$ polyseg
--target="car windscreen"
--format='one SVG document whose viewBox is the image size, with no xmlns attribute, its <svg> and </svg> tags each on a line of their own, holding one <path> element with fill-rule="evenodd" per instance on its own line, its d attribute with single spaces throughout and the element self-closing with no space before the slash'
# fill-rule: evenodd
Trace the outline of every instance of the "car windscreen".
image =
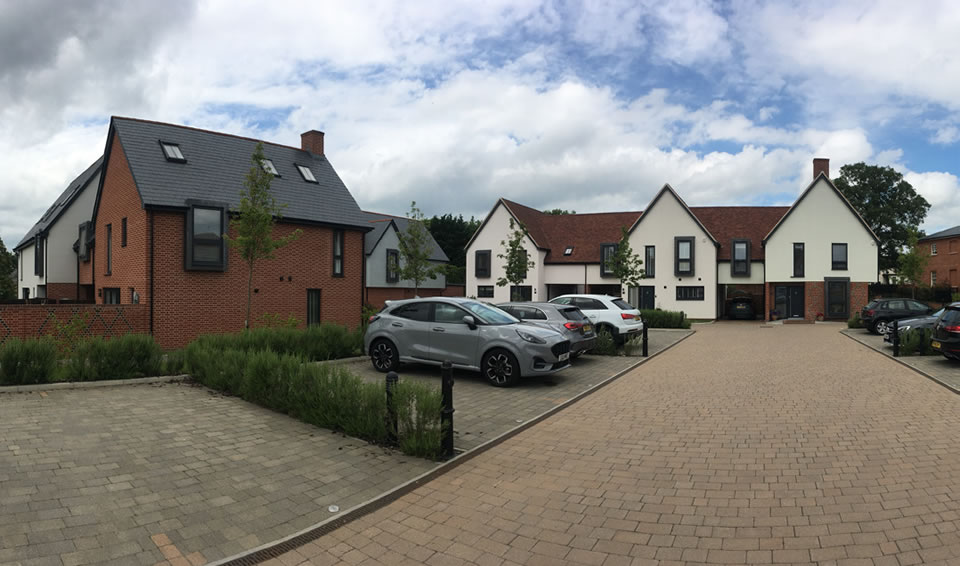
<svg viewBox="0 0 960 566">
<path fill-rule="evenodd" d="M 584 321 L 589 319 L 577 308 L 573 307 L 572 308 L 558 309 L 558 310 L 566 320 L 575 321 Z"/>
<path fill-rule="evenodd" d="M 520 321 L 508 313 L 498 308 L 477 302 L 470 302 L 459 305 L 465 308 L 478 319 L 482 322 L 492 325 L 496 325 L 517 323 Z"/>
<path fill-rule="evenodd" d="M 625 301 L 620 298 L 618 298 L 611 301 L 622 310 L 635 310 L 635 307 L 634 307 Z"/>
</svg>

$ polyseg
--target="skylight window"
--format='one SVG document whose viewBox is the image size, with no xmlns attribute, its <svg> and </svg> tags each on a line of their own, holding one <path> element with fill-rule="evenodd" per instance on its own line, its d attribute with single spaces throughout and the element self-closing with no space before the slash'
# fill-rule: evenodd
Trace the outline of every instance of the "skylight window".
<svg viewBox="0 0 960 566">
<path fill-rule="evenodd" d="M 574 249 L 574 247 L 573 246 L 569 246 L 565 248 L 563 255 L 566 256 L 570 256 L 572 253 Z"/>
<path fill-rule="evenodd" d="M 275 176 L 279 176 L 279 174 L 273 163 L 271 159 L 264 159 L 262 162 L 262 166 L 265 171 Z"/>
<path fill-rule="evenodd" d="M 313 183 L 318 183 L 310 168 L 302 165 L 297 165 L 297 168 L 305 181 Z"/>
<path fill-rule="evenodd" d="M 160 142 L 165 156 L 168 161 L 184 162 L 186 161 L 182 153 L 178 144 L 166 142 Z"/>
</svg>

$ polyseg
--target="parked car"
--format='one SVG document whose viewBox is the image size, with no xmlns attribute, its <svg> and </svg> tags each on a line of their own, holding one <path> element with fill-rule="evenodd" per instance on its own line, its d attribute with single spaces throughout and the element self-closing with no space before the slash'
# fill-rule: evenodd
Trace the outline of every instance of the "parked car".
<svg viewBox="0 0 960 566">
<path fill-rule="evenodd" d="M 909 330 L 932 329 L 935 323 L 938 319 L 945 309 L 941 308 L 930 315 L 921 317 L 904 319 L 897 321 L 898 332 L 902 335 Z M 884 342 L 893 344 L 893 325 L 892 323 L 887 326 L 887 330 L 884 334 Z"/>
<path fill-rule="evenodd" d="M 752 299 L 748 297 L 740 297 L 732 299 L 729 309 L 728 316 L 732 319 L 742 319 L 753 320 L 755 316 Z"/>
<path fill-rule="evenodd" d="M 929 305 L 911 299 L 901 298 L 892 298 L 890 299 L 875 299 L 862 308 L 860 316 L 864 327 L 874 334 L 886 334 L 888 326 L 892 321 L 929 315 L 935 311 Z"/>
<path fill-rule="evenodd" d="M 455 367 L 480 372 L 492 385 L 501 387 L 513 385 L 523 376 L 546 375 L 562 370 L 570 364 L 570 341 L 554 330 L 522 323 L 516 318 L 500 309 L 472 299 L 433 297 L 388 302 L 381 312 L 371 317 L 364 338 L 364 349 L 370 356 L 375 369 L 382 372 L 396 370 L 400 363 L 411 362 L 438 365 L 449 359 Z"/>
<path fill-rule="evenodd" d="M 639 334 L 644 329 L 640 311 L 620 298 L 607 295 L 585 294 L 569 294 L 550 299 L 549 303 L 577 306 L 594 326 L 597 332 L 608 331 L 618 344 L 622 344 L 631 337 Z"/>
<path fill-rule="evenodd" d="M 525 323 L 552 329 L 565 336 L 571 343 L 571 357 L 575 358 L 595 347 L 596 335 L 593 325 L 577 306 L 538 302 L 513 302 L 496 305 L 501 309 L 507 312 Z"/>
<path fill-rule="evenodd" d="M 946 307 L 934 325 L 931 340 L 931 347 L 936 350 L 941 352 L 945 357 L 960 360 L 960 302 L 955 302 Z"/>
</svg>

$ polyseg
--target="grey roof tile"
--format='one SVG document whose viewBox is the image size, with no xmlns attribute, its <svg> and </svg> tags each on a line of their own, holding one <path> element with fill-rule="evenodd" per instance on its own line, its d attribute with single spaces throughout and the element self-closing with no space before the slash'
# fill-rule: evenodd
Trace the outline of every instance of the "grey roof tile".
<svg viewBox="0 0 960 566">
<path fill-rule="evenodd" d="M 390 225 L 392 221 L 398 231 L 406 231 L 410 221 L 408 218 L 372 212 L 363 211 L 363 214 L 373 230 L 365 235 L 365 254 L 371 254 L 385 231 Z M 430 243 L 432 247 L 429 259 L 435 261 L 441 261 L 445 262 L 450 261 L 448 257 L 429 232 Z"/>
<path fill-rule="evenodd" d="M 950 228 L 931 234 L 919 239 L 919 241 L 951 237 L 960 236 L 960 226 L 957 226 Z"/>
</svg>

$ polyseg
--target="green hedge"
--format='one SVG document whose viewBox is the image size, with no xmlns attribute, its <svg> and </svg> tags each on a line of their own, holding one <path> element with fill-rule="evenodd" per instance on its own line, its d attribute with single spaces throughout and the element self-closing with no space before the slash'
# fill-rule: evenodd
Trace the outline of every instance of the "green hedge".
<svg viewBox="0 0 960 566">
<path fill-rule="evenodd" d="M 222 350 L 211 346 L 209 341 L 196 340 L 186 348 L 186 364 L 192 376 L 201 383 L 211 388 L 279 412 L 285 413 L 302 421 L 376 443 L 386 443 L 388 436 L 386 392 L 384 382 L 368 383 L 349 373 L 345 368 L 332 364 L 308 364 L 303 356 L 264 350 L 228 348 Z M 441 423 L 441 399 L 439 390 L 422 384 L 399 382 L 394 392 L 394 407 L 398 416 L 398 443 L 401 450 L 410 455 L 434 459 L 440 455 Z"/>
<path fill-rule="evenodd" d="M 287 327 L 266 327 L 253 329 L 239 333 L 202 335 L 193 341 L 204 347 L 221 351 L 231 350 L 250 351 L 270 351 L 280 354 L 296 355 L 310 361 L 321 361 L 350 357 L 361 353 L 363 336 L 362 331 L 349 331 L 343 326 L 330 323 L 308 326 L 305 330 Z"/>
<path fill-rule="evenodd" d="M 0 348 L 0 385 L 22 385 L 48 383 L 52 379 L 57 369 L 58 359 L 58 350 L 56 342 L 49 338 L 44 338 L 23 340 L 16 338 L 8 339 Z"/>
<path fill-rule="evenodd" d="M 862 320 L 861 319 L 859 313 L 855 313 L 853 316 L 848 319 L 847 323 L 848 327 L 853 329 L 858 328 L 863 328 Z"/>
<path fill-rule="evenodd" d="M 900 334 L 900 356 L 907 356 L 918 355 L 923 356 L 939 356 L 941 353 L 933 349 L 930 344 L 932 336 L 932 329 L 912 329 Z"/>
<path fill-rule="evenodd" d="M 640 311 L 645 325 L 649 328 L 676 328 L 689 329 L 692 324 L 682 311 L 668 311 L 657 309 L 645 309 Z"/>
</svg>

